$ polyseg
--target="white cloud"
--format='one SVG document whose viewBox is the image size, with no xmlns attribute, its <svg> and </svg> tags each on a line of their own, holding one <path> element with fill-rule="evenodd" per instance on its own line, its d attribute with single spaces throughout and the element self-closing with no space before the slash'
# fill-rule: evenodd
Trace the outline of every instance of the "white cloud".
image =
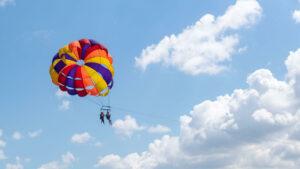
<svg viewBox="0 0 300 169">
<path fill-rule="evenodd" d="M 55 161 L 51 162 L 46 164 L 44 164 L 39 168 L 37 169 L 62 169 L 59 167 L 61 167 L 59 162 Z"/>
<path fill-rule="evenodd" d="M 85 133 L 78 134 L 74 134 L 71 138 L 71 142 L 76 143 L 86 143 L 92 139 L 91 135 L 87 132 L 83 132 Z"/>
<path fill-rule="evenodd" d="M 67 152 L 67 153 L 62 155 L 62 162 L 66 164 L 69 164 L 73 161 L 75 161 L 75 158 L 73 154 L 69 152 Z"/>
<path fill-rule="evenodd" d="M 0 128 L 0 138 L 3 134 L 3 132 Z"/>
<path fill-rule="evenodd" d="M 272 113 L 271 113 L 264 109 L 261 109 L 256 111 L 252 114 L 252 117 L 257 121 L 263 121 L 273 124 L 276 122 L 274 121 Z"/>
<path fill-rule="evenodd" d="M 87 132 L 83 132 L 85 133 L 78 134 L 74 134 L 71 138 L 71 142 L 73 143 L 77 143 L 81 144 L 85 143 L 89 143 L 89 145 L 93 146 L 98 147 L 102 146 L 102 143 L 99 141 L 98 141 Z"/>
<path fill-rule="evenodd" d="M 67 153 L 62 155 L 61 157 L 61 161 L 56 161 L 50 162 L 46 164 L 44 164 L 40 167 L 37 169 L 68 169 L 76 159 L 72 153 L 68 152 Z"/>
<path fill-rule="evenodd" d="M 70 101 L 68 100 L 63 100 L 61 105 L 59 107 L 60 110 L 64 110 L 64 111 L 69 109 L 70 103 Z"/>
<path fill-rule="evenodd" d="M 214 100 L 207 100 L 195 106 L 188 115 L 184 115 L 180 117 L 180 135 L 172 137 L 165 135 L 161 139 L 155 140 L 149 145 L 148 149 L 141 153 L 132 153 L 122 157 L 115 154 L 110 154 L 103 157 L 93 166 L 97 168 L 114 169 L 120 168 L 121 169 L 174 169 L 189 168 L 193 169 L 202 168 L 214 168 L 233 169 L 240 168 L 255 169 L 270 168 L 283 169 L 287 168 L 292 169 L 298 169 L 300 165 L 300 87 L 300 47 L 297 51 L 291 52 L 285 62 L 288 71 L 286 80 L 282 81 L 275 78 L 269 70 L 265 69 L 258 70 L 247 77 L 248 89 L 236 89 L 230 94 L 219 96 Z"/>
<path fill-rule="evenodd" d="M 34 138 L 41 134 L 42 133 L 42 129 L 41 129 L 31 132 L 28 133 L 29 137 Z"/>
<path fill-rule="evenodd" d="M 9 4 L 15 5 L 15 1 L 13 0 L 0 0 L 0 7 L 3 7 Z"/>
<path fill-rule="evenodd" d="M 298 50 L 294 52 L 295 51 L 291 51 L 289 56 L 285 62 L 285 64 L 288 70 L 288 72 L 287 76 L 290 78 L 297 78 L 297 74 L 298 75 L 300 74 L 300 70 L 299 66 L 300 62 L 299 54 L 300 56 L 300 51 L 298 48 Z"/>
<path fill-rule="evenodd" d="M 12 164 L 8 163 L 6 165 L 6 169 L 23 169 L 23 166 L 20 162 L 20 157 L 16 157 L 16 164 Z"/>
<path fill-rule="evenodd" d="M 103 158 L 100 159 L 98 163 L 94 165 L 95 168 L 102 167 L 112 168 L 116 168 L 121 169 L 125 167 L 122 167 L 122 164 L 120 164 L 120 160 L 121 160 L 120 156 L 112 154 L 110 155 L 108 155 Z"/>
<path fill-rule="evenodd" d="M 238 49 L 238 53 L 241 53 L 247 50 L 248 48 L 249 47 L 246 46 L 242 47 Z"/>
<path fill-rule="evenodd" d="M 293 13 L 293 19 L 297 22 L 295 23 L 300 23 L 300 10 L 295 10 Z M 299 4 L 300 2 L 300 0 L 299 0 Z"/>
<path fill-rule="evenodd" d="M 186 28 L 178 35 L 165 36 L 158 44 L 153 44 L 142 51 L 140 57 L 135 57 L 136 65 L 144 70 L 146 69 L 149 64 L 156 63 L 162 63 L 166 65 L 170 65 L 176 67 L 180 70 L 189 74 L 195 75 L 200 73 L 215 74 L 227 69 L 226 65 L 224 63 L 231 60 L 231 55 L 236 52 L 244 50 L 243 48 L 237 49 L 239 41 L 238 33 L 233 33 L 241 28 L 249 26 L 257 22 L 261 15 L 262 9 L 256 0 L 237 0 L 235 5 L 230 6 L 227 10 L 224 15 L 216 17 L 210 14 L 206 14 L 198 21 L 194 24 Z"/>
<path fill-rule="evenodd" d="M 171 129 L 165 126 L 158 124 L 159 125 L 149 127 L 148 132 L 151 133 L 167 133 L 171 131 Z"/>
<path fill-rule="evenodd" d="M 59 105 L 59 109 L 65 111 L 69 109 L 70 107 L 70 103 L 72 103 L 68 100 L 64 100 L 66 99 L 62 100 L 61 104 Z M 55 94 L 58 99 L 67 98 L 71 96 L 66 92 L 64 92 L 59 89 L 55 92 L 57 93 Z"/>
<path fill-rule="evenodd" d="M 98 141 L 93 145 L 97 147 L 103 146 L 102 145 L 102 143 Z"/>
<path fill-rule="evenodd" d="M 114 122 L 113 124 L 113 128 L 114 128 L 116 133 L 127 137 L 131 137 L 134 131 L 144 130 L 146 128 L 138 125 L 135 118 L 131 117 L 132 116 L 126 115 L 124 120 L 119 119 Z"/>
<path fill-rule="evenodd" d="M 0 147 L 5 147 L 6 146 L 6 142 L 2 140 L 0 140 Z"/>
<path fill-rule="evenodd" d="M 70 95 L 66 92 L 64 92 L 59 89 L 58 89 L 56 93 L 56 97 L 59 99 L 66 97 L 70 97 Z"/>
<path fill-rule="evenodd" d="M 293 13 L 293 19 L 297 22 L 295 23 L 300 23 L 300 10 L 295 10 Z"/>
<path fill-rule="evenodd" d="M 138 153 L 134 153 L 130 154 L 123 158 L 122 158 L 118 155 L 111 154 L 99 159 L 99 161 L 93 166 L 96 168 L 102 168 L 109 169 L 107 168 L 116 169 L 150 169 L 154 168 L 159 164 L 176 163 L 175 161 L 171 161 L 171 160 L 172 159 L 167 157 L 173 156 L 180 155 L 176 153 L 180 153 L 178 147 L 178 143 L 179 143 L 177 138 L 172 138 L 168 136 L 164 136 L 161 140 L 156 140 L 152 143 L 149 146 L 149 150 L 144 152 L 140 155 Z M 187 168 L 189 167 L 185 167 L 183 168 Z M 184 154 L 179 154 L 182 155 Z"/>
<path fill-rule="evenodd" d="M 4 151 L 0 149 L 0 160 L 2 160 L 7 159 L 7 158 L 4 153 Z"/>
<path fill-rule="evenodd" d="M 16 140 L 20 140 L 22 138 L 22 134 L 19 132 L 14 132 L 14 135 L 13 133 L 12 138 Z"/>
<path fill-rule="evenodd" d="M 294 118 L 292 114 L 288 113 L 276 114 L 275 116 L 271 113 L 264 109 L 260 109 L 256 111 L 252 114 L 252 116 L 256 121 L 260 121 L 269 123 L 274 124 L 276 123 L 281 124 L 288 124 L 294 120 Z"/>
</svg>

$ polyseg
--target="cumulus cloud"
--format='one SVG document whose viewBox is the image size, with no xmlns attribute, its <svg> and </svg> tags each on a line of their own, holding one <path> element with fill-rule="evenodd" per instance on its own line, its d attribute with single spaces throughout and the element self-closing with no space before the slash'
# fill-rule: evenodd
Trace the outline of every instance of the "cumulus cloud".
<svg viewBox="0 0 300 169">
<path fill-rule="evenodd" d="M 42 129 L 37 130 L 32 132 L 29 132 L 28 134 L 30 138 L 34 138 L 41 134 L 42 133 Z"/>
<path fill-rule="evenodd" d="M 295 23 L 300 23 L 300 10 L 295 10 L 293 13 L 293 19 L 297 22 Z"/>
<path fill-rule="evenodd" d="M 256 121 L 260 121 L 267 122 L 273 124 L 277 123 L 280 124 L 288 124 L 295 119 L 292 118 L 294 118 L 292 114 L 288 113 L 285 113 L 273 115 L 273 114 L 264 109 L 261 109 L 256 111 L 252 114 L 252 116 Z"/>
<path fill-rule="evenodd" d="M 74 155 L 70 152 L 66 152 L 68 153 L 62 155 L 61 157 L 61 161 L 56 161 L 50 162 L 46 164 L 44 164 L 40 167 L 37 169 L 68 169 L 76 159 Z"/>
<path fill-rule="evenodd" d="M 23 166 L 20 162 L 20 157 L 16 157 L 16 164 L 12 164 L 8 163 L 6 165 L 6 169 L 23 169 Z"/>
<path fill-rule="evenodd" d="M 124 120 L 119 119 L 114 122 L 113 124 L 113 128 L 114 128 L 116 133 L 122 135 L 122 136 L 131 137 L 134 131 L 138 131 L 143 130 L 146 128 L 138 125 L 135 118 L 131 117 L 132 116 L 126 115 Z"/>
<path fill-rule="evenodd" d="M 103 158 L 100 159 L 98 163 L 94 165 L 95 168 L 102 167 L 113 168 L 117 168 L 121 169 L 125 167 L 122 167 L 122 164 L 120 164 L 121 157 L 117 155 L 111 154 L 112 155 L 108 155 Z"/>
<path fill-rule="evenodd" d="M 22 138 L 22 134 L 19 132 L 14 132 L 12 136 L 12 138 L 16 140 L 20 140 Z"/>
<path fill-rule="evenodd" d="M 0 147 L 5 147 L 6 146 L 6 142 L 2 140 L 0 140 Z M 0 128 L 0 138 L 3 134 L 3 132 Z M 0 154 L 0 160 L 1 158 L 1 152 Z"/>
<path fill-rule="evenodd" d="M 4 151 L 0 149 L 0 160 L 2 160 L 7 159 L 7 158 L 4 153 Z"/>
<path fill-rule="evenodd" d="M 0 147 L 5 147 L 6 146 L 6 142 L 2 140 L 0 140 Z"/>
<path fill-rule="evenodd" d="M 86 143 L 92 139 L 91 135 L 87 132 L 83 132 L 85 133 L 78 134 L 74 134 L 71 138 L 71 142 L 76 143 Z"/>
<path fill-rule="evenodd" d="M 77 143 L 80 144 L 89 143 L 89 145 L 97 147 L 99 147 L 103 144 L 99 141 L 98 141 L 87 132 L 83 132 L 85 133 L 74 134 L 71 138 L 71 142 L 73 143 Z"/>
<path fill-rule="evenodd" d="M 62 155 L 62 162 L 66 164 L 69 164 L 73 161 L 75 161 L 75 158 L 73 154 L 69 152 L 67 152 L 67 153 Z"/>
<path fill-rule="evenodd" d="M 70 106 L 70 103 L 72 103 L 68 100 L 64 99 L 64 101 L 63 99 L 60 105 L 59 104 L 59 109 L 64 111 L 69 110 Z M 66 92 L 64 92 L 59 89 L 58 89 L 56 93 L 55 94 L 56 96 L 59 100 L 63 98 L 67 98 L 70 97 L 68 93 Z"/>
<path fill-rule="evenodd" d="M 70 103 L 70 101 L 68 100 L 63 100 L 61 104 L 60 106 L 59 104 L 59 109 L 64 111 L 69 109 Z"/>
<path fill-rule="evenodd" d="M 170 136 L 166 135 L 161 138 L 150 143 L 148 149 L 141 153 L 132 153 L 122 157 L 115 154 L 110 154 L 103 157 L 93 166 L 97 168 L 116 169 L 116 168 L 125 169 L 135 168 L 136 169 L 174 169 L 189 168 L 193 169 L 204 168 L 219 168 L 228 169 L 245 168 L 249 169 L 268 168 L 281 168 L 298 169 L 300 165 L 300 87 L 300 47 L 297 51 L 291 52 L 285 62 L 288 71 L 286 76 L 286 80 L 279 80 L 274 77 L 270 70 L 264 69 L 257 70 L 247 77 L 247 82 L 249 87 L 245 89 L 236 89 L 230 94 L 219 96 L 214 100 L 206 100 L 197 105 L 186 115 L 180 116 L 180 132 L 179 136 Z"/>
<path fill-rule="evenodd" d="M 294 10 L 292 17 L 293 17 L 293 19 L 297 22 L 295 23 L 300 23 L 300 10 Z M 300 4 L 300 1 L 299 2 Z"/>
<path fill-rule="evenodd" d="M 241 52 L 247 48 L 241 48 L 237 49 L 239 42 L 239 37 L 236 30 L 255 24 L 260 17 L 262 12 L 262 9 L 256 0 L 237 0 L 235 4 L 229 7 L 225 13 L 221 16 L 216 17 L 210 14 L 207 14 L 202 17 L 194 24 L 185 28 L 180 34 L 176 35 L 166 36 L 157 44 L 153 44 L 145 48 L 139 57 L 135 57 L 136 65 L 144 70 L 145 70 L 149 64 L 160 63 L 173 66 L 186 73 L 196 75 L 200 73 L 215 74 L 227 69 L 225 62 L 231 60 L 231 55 L 236 52 Z"/>
<path fill-rule="evenodd" d="M 13 0 L 0 0 L 0 7 L 3 7 L 9 4 L 14 5 L 15 5 L 15 1 Z"/>
<path fill-rule="evenodd" d="M 59 89 L 58 89 L 56 93 L 56 97 L 59 99 L 66 97 L 70 97 L 68 93 L 66 92 L 64 92 Z"/>
<path fill-rule="evenodd" d="M 119 155 L 111 154 L 99 159 L 98 163 L 97 163 L 93 166 L 96 168 L 102 168 L 123 169 L 151 169 L 155 167 L 159 164 L 165 164 L 170 160 L 171 159 L 166 159 L 169 157 L 179 155 L 176 153 L 180 153 L 179 149 L 178 148 L 178 138 L 172 138 L 168 136 L 164 136 L 161 140 L 156 140 L 152 143 L 149 146 L 149 150 L 144 152 L 140 155 L 138 153 L 134 153 L 130 154 L 123 158 L 122 159 Z M 171 163 L 176 162 L 174 161 L 169 161 Z"/>
<path fill-rule="evenodd" d="M 149 127 L 148 130 L 149 133 L 167 133 L 171 131 L 171 129 L 165 126 L 158 124 L 159 125 Z"/>
<path fill-rule="evenodd" d="M 242 47 L 238 49 L 238 53 L 241 53 L 247 50 L 248 48 L 249 47 L 246 46 Z"/>
</svg>

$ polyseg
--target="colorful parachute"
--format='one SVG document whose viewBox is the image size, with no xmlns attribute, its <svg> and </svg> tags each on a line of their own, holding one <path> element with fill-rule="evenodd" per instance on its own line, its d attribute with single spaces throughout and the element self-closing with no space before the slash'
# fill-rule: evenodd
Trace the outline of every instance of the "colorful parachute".
<svg viewBox="0 0 300 169">
<path fill-rule="evenodd" d="M 62 91 L 67 91 L 71 95 L 75 95 L 77 94 L 82 97 L 88 95 L 86 94 L 97 96 L 106 96 L 109 92 L 113 85 L 113 81 L 114 71 L 112 63 L 113 59 L 108 52 L 107 48 L 103 45 L 94 40 L 82 39 L 81 40 L 72 42 L 68 45 L 62 47 L 59 51 L 53 58 L 52 63 L 50 67 L 50 74 L 53 83 L 59 86 Z"/>
</svg>

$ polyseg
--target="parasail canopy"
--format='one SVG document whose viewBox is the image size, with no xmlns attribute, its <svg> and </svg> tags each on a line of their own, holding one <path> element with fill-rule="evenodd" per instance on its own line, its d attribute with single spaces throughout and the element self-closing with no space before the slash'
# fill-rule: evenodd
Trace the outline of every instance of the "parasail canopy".
<svg viewBox="0 0 300 169">
<path fill-rule="evenodd" d="M 109 92 L 113 85 L 114 70 L 112 65 L 113 59 L 105 46 L 99 43 L 94 40 L 88 39 L 80 39 L 82 40 L 72 42 L 68 45 L 62 47 L 59 51 L 53 58 L 52 63 L 50 67 L 50 75 L 53 83 L 59 86 L 60 90 L 66 91 L 71 95 L 75 95 L 77 94 L 82 97 L 86 96 L 87 94 L 95 96 L 106 96 Z"/>
</svg>

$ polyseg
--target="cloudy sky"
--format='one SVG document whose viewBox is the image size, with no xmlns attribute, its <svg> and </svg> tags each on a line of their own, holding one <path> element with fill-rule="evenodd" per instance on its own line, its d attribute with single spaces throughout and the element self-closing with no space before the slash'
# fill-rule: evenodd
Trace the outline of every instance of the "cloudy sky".
<svg viewBox="0 0 300 169">
<path fill-rule="evenodd" d="M 115 169 L 285 169 L 300 169 L 300 1 L 296 0 L 283 1 L 243 0 L 166 0 L 162 1 L 130 0 L 97 1 L 93 0 L 78 1 L 62 0 L 40 1 L 0 0 L 0 44 L 1 54 L 0 151 L 0 169 L 80 169 L 84 168 Z M 60 48 L 72 41 L 92 37 L 106 46 L 114 59 L 115 77 L 115 84 L 108 98 L 69 96 L 52 83 L 48 72 L 52 58 Z M 101 104 L 111 104 L 113 125 L 101 125 L 98 118 Z"/>
</svg>

